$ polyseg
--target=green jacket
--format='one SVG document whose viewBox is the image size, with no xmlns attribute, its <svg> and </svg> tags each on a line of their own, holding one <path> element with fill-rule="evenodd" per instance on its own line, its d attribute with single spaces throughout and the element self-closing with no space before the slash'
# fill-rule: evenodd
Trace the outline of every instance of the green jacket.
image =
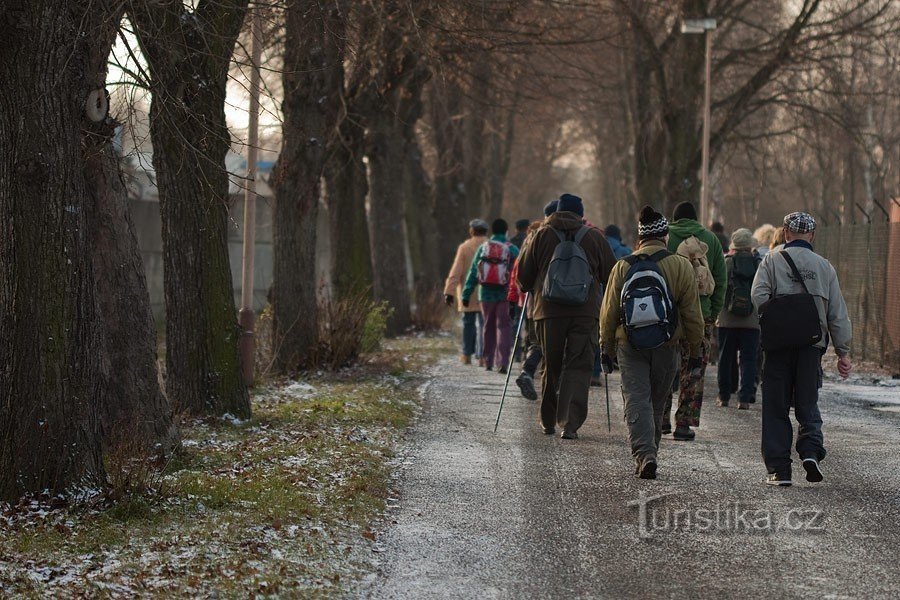
<svg viewBox="0 0 900 600">
<path fill-rule="evenodd" d="M 675 254 L 682 241 L 692 236 L 696 237 L 708 246 L 707 257 L 708 266 L 715 281 L 715 290 L 711 296 L 700 296 L 701 307 L 704 318 L 715 320 L 723 308 L 728 282 L 728 278 L 723 249 L 716 235 L 692 219 L 680 219 L 669 224 L 669 234 L 668 249 Z"/>
<path fill-rule="evenodd" d="M 470 299 L 478 282 L 478 265 L 482 256 L 484 246 L 480 245 L 471 264 L 462 294 L 462 299 L 466 301 Z M 497 287 L 482 285 L 479 288 L 479 302 L 494 302 L 507 301 L 508 286 Z M 510 243 L 509 246 L 511 260 L 508 268 L 511 275 L 513 265 L 514 264 L 520 250 Z M 495 234 L 489 240 L 508 243 L 507 235 L 503 234 Z"/>
</svg>

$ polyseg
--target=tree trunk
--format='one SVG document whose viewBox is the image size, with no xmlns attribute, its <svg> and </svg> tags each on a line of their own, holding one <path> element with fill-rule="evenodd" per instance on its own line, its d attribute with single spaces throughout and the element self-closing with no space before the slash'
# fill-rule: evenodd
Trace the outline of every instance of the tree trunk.
<svg viewBox="0 0 900 600">
<path fill-rule="evenodd" d="M 172 418 L 172 410 L 160 388 L 156 348 L 156 335 L 144 269 L 133 224 L 127 205 L 127 194 L 116 157 L 109 142 L 115 122 L 110 119 L 108 135 L 97 136 L 91 140 L 85 156 L 85 175 L 88 191 L 96 212 L 97 220 L 93 243 L 94 278 L 98 296 L 103 332 L 104 387 L 106 392 L 102 408 L 102 426 L 104 442 L 109 447 L 126 444 L 135 449 L 151 449 L 157 446 L 166 453 L 174 447 L 178 436 Z"/>
<path fill-rule="evenodd" d="M 103 87 L 111 28 L 118 26 L 118 15 L 86 1 L 72 1 L 61 11 L 56 2 L 30 0 L 6 5 L 6 39 L 0 51 L 0 158 L 0 425 L 0 500 L 12 501 L 26 492 L 63 492 L 73 486 L 95 485 L 104 479 L 101 455 L 100 413 L 103 385 L 101 325 L 93 279 L 92 232 L 96 224 L 84 174 L 83 142 L 93 124 L 84 119 L 88 92 Z"/>
<path fill-rule="evenodd" d="M 405 200 L 405 208 L 409 246 L 413 268 L 415 290 L 429 290 L 437 286 L 440 282 L 437 260 L 437 249 L 435 243 L 437 227 L 431 210 L 433 190 L 422 163 L 422 155 L 415 137 L 407 141 L 406 158 L 406 171 L 404 175 L 405 190 L 403 196 Z"/>
<path fill-rule="evenodd" d="M 318 339 L 316 261 L 316 225 L 326 151 L 336 137 L 334 131 L 340 106 L 343 85 L 342 52 L 342 18 L 335 8 L 326 9 L 319 0 L 296 0 L 288 4 L 285 14 L 285 46 L 283 80 L 283 146 L 275 170 L 273 326 L 276 343 L 275 365 L 280 372 L 285 373 L 308 366 Z"/>
<path fill-rule="evenodd" d="M 130 15 L 149 65 L 153 97 L 150 112 L 150 131 L 154 149 L 153 160 L 159 190 L 165 275 L 167 350 L 167 393 L 175 409 L 193 414 L 231 414 L 243 418 L 250 416 L 249 398 L 241 374 L 238 346 L 240 331 L 237 321 L 227 241 L 228 215 L 228 176 L 224 161 L 230 145 L 224 110 L 230 56 L 246 10 L 246 0 L 221 1 L 214 4 L 201 3 L 196 11 L 187 10 L 180 2 L 161 6 L 148 2 L 132 3 Z"/>
<path fill-rule="evenodd" d="M 364 155 L 364 132 L 355 115 L 344 119 L 339 128 L 340 142 L 332 145 L 333 151 L 326 164 L 325 174 L 326 194 L 329 216 L 329 227 L 332 243 L 331 263 L 332 285 L 336 296 L 356 293 L 372 286 L 372 261 L 366 205 L 368 190 L 366 167 L 362 159 Z"/>
<path fill-rule="evenodd" d="M 434 200 L 433 213 L 435 222 L 440 224 L 436 237 L 439 273 L 446 274 L 452 265 L 458 244 L 467 237 L 467 223 L 478 214 L 469 213 L 464 175 L 463 133 L 459 123 L 462 106 L 462 93 L 458 85 L 452 81 L 445 84 L 434 81 L 429 97 L 431 128 L 433 132 L 436 155 L 436 165 L 434 177 Z"/>
<path fill-rule="evenodd" d="M 403 224 L 405 217 L 402 191 L 405 177 L 405 161 L 402 128 L 393 111 L 385 109 L 370 114 L 366 135 L 370 190 L 370 228 L 373 265 L 374 295 L 377 300 L 389 302 L 393 312 L 388 320 L 387 335 L 396 335 L 404 331 L 411 323 L 409 282 L 407 278 L 405 249 L 406 243 Z"/>
</svg>

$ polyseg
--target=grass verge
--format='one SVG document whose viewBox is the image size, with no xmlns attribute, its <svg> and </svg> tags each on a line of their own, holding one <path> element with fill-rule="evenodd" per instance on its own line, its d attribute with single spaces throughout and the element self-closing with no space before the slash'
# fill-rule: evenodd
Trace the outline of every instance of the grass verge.
<svg viewBox="0 0 900 600">
<path fill-rule="evenodd" d="M 127 496 L 109 505 L 86 504 L 55 510 L 39 503 L 0 510 L 0 595 L 28 597 L 153 597 L 166 596 L 271 597 L 329 597 L 343 594 L 371 570 L 376 536 L 371 529 L 383 512 L 390 491 L 390 461 L 403 432 L 416 414 L 424 368 L 451 347 L 449 337 L 434 336 L 392 340 L 364 365 L 334 374 L 320 374 L 301 381 L 283 382 L 256 390 L 253 399 L 254 416 L 248 421 L 204 420 L 184 424 L 182 449 L 168 462 L 157 493 Z"/>
</svg>

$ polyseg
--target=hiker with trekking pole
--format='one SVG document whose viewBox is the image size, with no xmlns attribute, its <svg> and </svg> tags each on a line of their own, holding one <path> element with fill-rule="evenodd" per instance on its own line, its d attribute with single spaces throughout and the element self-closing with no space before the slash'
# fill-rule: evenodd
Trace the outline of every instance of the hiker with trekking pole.
<svg viewBox="0 0 900 600">
<path fill-rule="evenodd" d="M 553 435 L 559 427 L 562 439 L 576 439 L 578 430 L 587 418 L 588 398 L 595 350 L 599 341 L 598 326 L 599 309 L 604 287 L 616 259 L 601 231 L 583 224 L 584 208 L 581 198 L 565 193 L 559 199 L 556 209 L 527 241 L 520 257 L 517 281 L 521 290 L 529 293 L 530 311 L 544 358 L 540 412 L 540 424 L 544 434 Z"/>
</svg>

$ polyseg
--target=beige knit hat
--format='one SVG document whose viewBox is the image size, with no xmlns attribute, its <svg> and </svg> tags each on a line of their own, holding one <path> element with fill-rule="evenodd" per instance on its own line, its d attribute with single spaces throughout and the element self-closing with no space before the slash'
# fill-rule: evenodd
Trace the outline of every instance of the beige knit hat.
<svg viewBox="0 0 900 600">
<path fill-rule="evenodd" d="M 731 240 L 730 249 L 735 250 L 740 250 L 751 249 L 757 246 L 758 242 L 754 239 L 753 234 L 748 228 L 739 228 L 732 233 Z"/>
</svg>

